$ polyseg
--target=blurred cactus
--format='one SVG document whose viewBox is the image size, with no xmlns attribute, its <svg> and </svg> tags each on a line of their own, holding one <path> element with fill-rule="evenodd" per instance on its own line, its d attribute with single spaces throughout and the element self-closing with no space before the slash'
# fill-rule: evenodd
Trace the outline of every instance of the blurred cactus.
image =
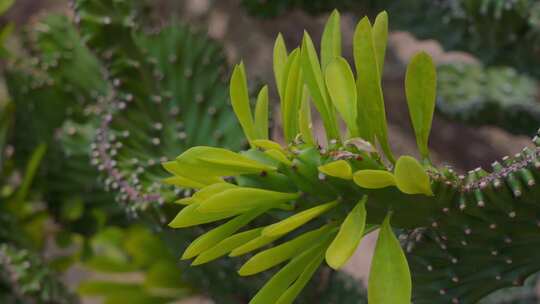
<svg viewBox="0 0 540 304">
<path fill-rule="evenodd" d="M 414 56 L 407 68 L 405 90 L 411 119 L 422 161 L 409 156 L 394 157 L 389 147 L 380 72 L 384 64 L 388 19 L 385 13 L 379 14 L 372 25 L 366 16 L 356 26 L 353 47 L 357 76 L 353 74 L 348 62 L 341 57 L 341 40 L 339 14 L 335 10 L 328 20 L 321 39 L 320 62 L 309 34 L 305 33 L 301 46 L 288 53 L 281 35 L 277 38 L 274 50 L 274 70 L 281 107 L 285 146 L 269 140 L 266 129 L 268 92 L 266 86 L 261 89 L 253 115 L 247 92 L 247 77 L 242 63 L 236 66 L 231 78 L 230 93 L 233 107 L 251 148 L 238 154 L 226 149 L 201 146 L 189 149 L 163 165 L 173 175 L 169 180 L 180 186 L 190 185 L 199 190 L 190 197 L 175 202 L 185 206 L 168 225 L 175 229 L 217 222 L 213 229 L 197 237 L 184 252 L 182 259 L 193 259 L 192 265 L 201 265 L 226 255 L 237 257 L 264 248 L 249 258 L 237 272 L 243 276 L 250 276 L 283 265 L 254 296 L 250 303 L 292 303 L 324 260 L 331 268 L 340 269 L 351 256 L 365 234 L 380 228 L 370 272 L 368 298 L 369 303 L 473 303 L 492 291 L 513 284 L 522 284 L 525 277 L 538 270 L 534 246 L 537 233 L 536 201 L 540 194 L 536 181 L 540 178 L 540 139 L 536 136 L 533 149 L 527 148 L 512 158 L 504 158 L 502 164 L 495 162 L 491 173 L 479 168 L 461 177 L 448 167 L 434 168 L 429 161 L 428 139 L 436 96 L 436 70 L 429 56 L 423 52 Z M 319 113 L 326 131 L 326 146 L 319 145 L 311 131 L 311 100 Z M 408 259 L 402 251 L 391 227 L 410 233 L 409 238 L 417 242 L 407 244 Z M 336 112 L 348 128 L 347 135 L 340 135 Z M 257 228 L 244 227 L 252 221 Z M 263 222 L 267 218 L 273 219 L 270 225 Z"/>
<path fill-rule="evenodd" d="M 528 77 L 518 74 L 514 69 L 506 67 L 498 68 L 494 67 L 484 68 L 479 65 L 453 64 L 440 66 L 438 70 L 439 78 L 439 86 L 437 108 L 440 113 L 447 117 L 473 125 L 495 125 L 516 134 L 534 135 L 540 123 L 539 87 L 537 82 Z"/>
</svg>

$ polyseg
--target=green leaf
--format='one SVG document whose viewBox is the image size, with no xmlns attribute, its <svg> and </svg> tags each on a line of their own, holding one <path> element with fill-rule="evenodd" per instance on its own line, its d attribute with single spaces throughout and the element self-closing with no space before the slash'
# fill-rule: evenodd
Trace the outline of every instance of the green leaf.
<svg viewBox="0 0 540 304">
<path fill-rule="evenodd" d="M 319 165 L 318 170 L 326 175 L 340 178 L 345 179 L 351 179 L 352 177 L 352 169 L 348 162 L 344 160 L 338 160 L 320 166 Z"/>
<path fill-rule="evenodd" d="M 240 256 L 250 252 L 271 243 L 281 237 L 282 236 L 274 236 L 270 237 L 262 235 L 261 235 L 256 238 L 248 242 L 243 245 L 238 247 L 231 251 L 230 255 L 228 256 L 235 257 Z"/>
<path fill-rule="evenodd" d="M 429 196 L 433 196 L 429 177 L 420 163 L 415 158 L 408 156 L 403 156 L 398 159 L 395 168 L 394 173 L 396 184 L 400 191 L 407 194 L 424 194 Z"/>
<path fill-rule="evenodd" d="M 327 225 L 318 229 L 305 233 L 298 237 L 292 240 L 271 248 L 263 251 L 257 254 L 250 259 L 239 269 L 238 273 L 242 276 L 249 276 L 264 271 L 289 259 L 297 255 L 307 248 L 315 242 L 320 242 L 322 237 L 329 232 L 332 226 Z"/>
<path fill-rule="evenodd" d="M 301 133 L 303 141 L 308 144 L 313 145 L 315 144 L 315 140 L 313 136 L 312 128 L 311 109 L 309 98 L 309 90 L 305 84 L 303 90 L 303 95 L 300 108 L 298 115 L 300 133 Z"/>
<path fill-rule="evenodd" d="M 16 203 L 22 203 L 26 198 L 29 192 L 31 185 L 38 170 L 42 160 L 47 150 L 47 145 L 43 143 L 37 146 L 32 153 L 29 161 L 26 166 L 24 176 L 20 186 L 16 194 L 14 199 Z"/>
<path fill-rule="evenodd" d="M 233 109 L 242 127 L 246 137 L 250 141 L 257 138 L 250 106 L 246 77 L 243 63 L 235 66 L 231 77 L 230 86 L 230 96 Z"/>
<path fill-rule="evenodd" d="M 366 170 L 360 170 L 355 172 L 353 178 L 354 182 L 358 185 L 364 188 L 371 189 L 378 189 L 390 186 L 397 185 L 393 173 L 383 170 L 374 170 L 368 169 Z"/>
<path fill-rule="evenodd" d="M 321 253 L 314 258 L 305 268 L 298 278 L 279 298 L 275 304 L 292 304 L 297 296 L 299 295 L 302 290 L 307 284 L 316 271 L 318 269 L 324 258 L 322 251 Z"/>
<path fill-rule="evenodd" d="M 374 46 L 378 65 L 378 69 L 381 77 L 382 77 L 384 68 L 385 54 L 387 45 L 388 29 L 388 15 L 386 11 L 382 11 L 384 12 L 379 13 L 376 18 L 373 27 L 373 32 Z"/>
<path fill-rule="evenodd" d="M 199 205 L 198 211 L 211 213 L 218 212 L 240 212 L 261 207 L 272 208 L 284 203 L 297 199 L 301 195 L 298 193 L 291 193 L 279 192 L 255 188 L 241 187 L 227 190 L 212 196 Z"/>
<path fill-rule="evenodd" d="M 201 203 L 208 199 L 214 195 L 222 192 L 226 190 L 237 188 L 238 186 L 233 184 L 222 182 L 223 183 L 218 183 L 207 186 L 194 193 L 191 198 L 193 202 Z"/>
<path fill-rule="evenodd" d="M 272 149 L 265 151 L 265 153 L 274 159 L 275 159 L 289 166 L 293 165 L 292 164 L 292 163 L 283 152 L 282 150 Z"/>
<path fill-rule="evenodd" d="M 247 224 L 268 209 L 258 208 L 258 209 L 250 211 L 238 216 L 202 235 L 193 241 L 184 252 L 181 259 L 189 259 L 194 257 L 228 237 Z"/>
<path fill-rule="evenodd" d="M 284 90 L 284 96 L 281 101 L 282 123 L 283 126 L 284 136 L 287 142 L 292 142 L 298 133 L 298 123 L 297 114 L 300 106 L 302 95 L 302 88 L 303 90 L 301 71 L 300 51 L 296 48 L 291 54 L 288 59 L 288 66 L 286 70 L 286 84 L 283 86 Z"/>
<path fill-rule="evenodd" d="M 389 213 L 386 217 L 380 230 L 374 253 L 369 277 L 368 288 L 368 302 L 371 304 L 411 304 L 411 290 L 412 286 L 410 273 L 407 260 L 398 241 L 393 232 L 390 225 L 390 219 L 391 215 Z"/>
<path fill-rule="evenodd" d="M 259 236 L 263 228 L 256 228 L 244 232 L 238 233 L 227 238 L 217 244 L 213 247 L 203 252 L 193 261 L 192 265 L 198 265 L 206 263 L 216 259 L 227 254 L 236 248 L 250 241 Z"/>
<path fill-rule="evenodd" d="M 184 176 L 173 176 L 171 177 L 165 178 L 161 180 L 161 182 L 168 185 L 172 185 L 185 188 L 199 189 L 204 187 L 208 185 L 208 183 L 203 183 L 183 177 Z M 222 182 L 220 179 L 217 183 Z"/>
<path fill-rule="evenodd" d="M 328 65 L 334 58 L 341 57 L 341 38 L 340 19 L 340 15 L 338 11 L 334 10 L 328 19 L 323 32 L 321 42 L 321 57 L 322 71 L 325 71 Z"/>
<path fill-rule="evenodd" d="M 358 126 L 361 136 L 365 139 L 373 143 L 373 134 L 375 135 L 388 159 L 393 162 L 394 158 L 388 142 L 387 126 L 381 82 L 371 25 L 368 18 L 364 17 L 357 25 L 354 36 L 354 56 L 356 68 L 358 76 L 357 80 L 358 98 Z M 367 132 L 361 130 L 366 128 Z"/>
<path fill-rule="evenodd" d="M 339 129 L 331 108 L 331 104 L 327 99 L 328 94 L 324 83 L 320 65 L 313 43 L 308 33 L 304 32 L 301 51 L 302 68 L 304 81 L 308 88 L 314 104 L 317 110 L 320 114 L 326 131 L 327 140 L 334 139 L 339 140 L 340 138 Z"/>
<path fill-rule="evenodd" d="M 284 90 L 283 85 L 284 71 L 285 67 L 288 57 L 286 46 L 283 38 L 280 32 L 277 37 L 274 45 L 273 58 L 273 67 L 276 84 L 280 98 L 284 98 Z"/>
<path fill-rule="evenodd" d="M 430 56 L 424 52 L 420 52 L 412 58 L 407 68 L 405 80 L 405 87 L 408 106 L 411 119 L 414 129 L 418 148 L 423 158 L 428 159 L 429 155 L 428 142 L 431 129 L 433 114 L 435 108 L 436 90 L 436 68 Z"/>
<path fill-rule="evenodd" d="M 349 130 L 351 137 L 359 136 L 357 125 L 357 90 L 353 74 L 349 65 L 345 59 L 341 57 L 337 57 L 332 60 L 326 68 L 325 75 L 326 84 L 331 100 L 345 122 Z"/>
<path fill-rule="evenodd" d="M 303 225 L 313 219 L 319 216 L 329 210 L 335 207 L 339 203 L 336 201 L 332 201 L 303 211 L 287 218 L 281 221 L 266 227 L 262 232 L 263 235 L 270 236 L 274 236 L 283 235 Z"/>
<path fill-rule="evenodd" d="M 257 138 L 262 139 L 268 139 L 268 87 L 266 84 L 260 91 L 258 95 L 255 111 L 255 127 Z"/>
<path fill-rule="evenodd" d="M 178 178 L 168 178 L 161 181 L 165 183 L 182 186 L 190 188 L 201 188 L 204 186 L 216 183 L 221 183 L 224 181 L 219 177 L 204 171 L 200 173 L 198 173 L 195 171 L 187 171 L 193 168 L 186 168 L 185 164 L 181 165 L 176 161 L 171 161 L 162 163 L 163 168 L 170 173 L 176 175 L 174 176 Z M 189 173 L 189 178 L 184 176 Z"/>
<path fill-rule="evenodd" d="M 347 262 L 354 253 L 364 235 L 364 232 L 366 220 L 366 208 L 367 196 L 364 196 L 347 216 L 341 226 L 337 235 L 328 248 L 326 252 L 326 260 L 328 265 L 334 269 L 338 270 Z"/>
<path fill-rule="evenodd" d="M 234 216 L 240 213 L 240 211 L 234 210 L 222 212 L 214 212 L 210 213 L 206 212 L 202 212 L 198 210 L 202 203 L 192 203 L 182 209 L 168 225 L 172 228 L 183 228 L 213 222 Z"/>
</svg>

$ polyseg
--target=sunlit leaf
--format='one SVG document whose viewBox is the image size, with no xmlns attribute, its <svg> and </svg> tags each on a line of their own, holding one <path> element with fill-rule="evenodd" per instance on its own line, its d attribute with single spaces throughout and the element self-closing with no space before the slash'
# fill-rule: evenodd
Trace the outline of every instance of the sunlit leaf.
<svg viewBox="0 0 540 304">
<path fill-rule="evenodd" d="M 255 111 L 255 128 L 256 134 L 258 139 L 268 139 L 268 110 L 269 112 L 268 105 L 268 86 L 265 85 L 260 91 L 257 100 Z"/>
<path fill-rule="evenodd" d="M 161 180 L 162 183 L 170 185 L 174 185 L 179 187 L 188 188 L 199 189 L 204 187 L 208 184 L 204 184 L 200 182 L 186 178 L 182 176 L 173 176 L 171 177 L 165 178 Z"/>
<path fill-rule="evenodd" d="M 385 55 L 387 43 L 388 33 L 388 15 L 386 11 L 383 11 L 378 14 L 373 25 L 373 30 L 374 48 L 375 48 L 379 72 L 382 78 L 384 67 Z"/>
<path fill-rule="evenodd" d="M 411 287 L 412 289 L 411 277 L 407 261 L 399 242 L 392 231 L 390 224 L 390 215 L 387 215 L 380 230 L 372 261 L 368 285 L 368 302 L 371 304 L 411 304 Z"/>
<path fill-rule="evenodd" d="M 271 243 L 281 237 L 282 236 L 272 236 L 272 237 L 261 235 L 256 238 L 232 250 L 229 256 L 234 257 L 240 256 L 262 247 L 266 245 Z"/>
<path fill-rule="evenodd" d="M 252 145 L 256 147 L 260 148 L 264 150 L 274 149 L 283 151 L 283 149 L 280 144 L 271 140 L 265 139 L 260 139 L 252 141 Z"/>
<path fill-rule="evenodd" d="M 406 94 L 410 116 L 414 128 L 417 144 L 422 157 L 429 158 L 428 142 L 431 129 L 433 114 L 435 108 L 436 90 L 436 69 L 430 56 L 426 52 L 421 52 L 414 56 L 408 65 L 406 74 L 405 83 Z"/>
<path fill-rule="evenodd" d="M 397 186 L 403 193 L 410 194 L 418 194 L 433 195 L 430 183 L 430 179 L 422 165 L 414 158 L 409 156 L 401 156 L 396 163 L 394 174 Z"/>
<path fill-rule="evenodd" d="M 193 261 L 192 265 L 198 265 L 206 263 L 216 259 L 227 254 L 236 248 L 250 241 L 260 235 L 262 228 L 256 228 L 243 232 L 241 232 L 226 238 L 211 248 L 203 252 Z"/>
<path fill-rule="evenodd" d="M 282 81 L 284 77 L 284 70 L 287 60 L 288 56 L 286 48 L 285 43 L 280 32 L 277 37 L 274 45 L 273 58 L 273 67 L 276 84 L 280 98 L 283 98 L 284 92 Z"/>
<path fill-rule="evenodd" d="M 262 232 L 262 234 L 268 236 L 272 236 L 283 235 L 299 227 L 329 210 L 336 206 L 339 203 L 336 201 L 332 201 L 303 211 L 287 218 L 281 221 L 266 227 Z"/>
<path fill-rule="evenodd" d="M 351 137 L 359 136 L 357 124 L 357 90 L 354 77 L 350 67 L 346 60 L 341 57 L 335 57 L 328 65 L 325 71 L 325 79 L 327 88 L 333 104 L 336 108 L 345 122 L 349 130 Z"/>
<path fill-rule="evenodd" d="M 365 195 L 349 213 L 343 222 L 338 233 L 326 251 L 326 261 L 329 266 L 337 270 L 341 268 L 349 259 L 353 255 L 363 236 L 365 227 L 366 217 L 366 209 L 365 205 L 368 197 Z"/>
<path fill-rule="evenodd" d="M 327 163 L 318 167 L 318 170 L 326 175 L 340 178 L 345 179 L 351 179 L 352 177 L 352 169 L 348 162 L 344 160 L 339 160 L 328 163 Z"/>
<path fill-rule="evenodd" d="M 361 170 L 354 172 L 353 179 L 356 184 L 364 188 L 371 189 L 377 189 L 386 187 L 396 185 L 396 182 L 393 174 L 385 170 L 373 170 L 370 169 L 366 170 Z"/>
<path fill-rule="evenodd" d="M 231 76 L 230 87 L 230 96 L 233 109 L 237 117 L 248 140 L 256 139 L 256 134 L 250 104 L 245 71 L 243 63 L 241 63 L 235 67 Z"/>
<path fill-rule="evenodd" d="M 215 212 L 209 213 L 205 212 L 201 212 L 197 209 L 200 207 L 200 203 L 192 203 L 183 208 L 168 225 L 172 228 L 181 228 L 199 225 L 216 221 L 234 216 L 241 212 L 236 210 L 221 212 Z"/>
<path fill-rule="evenodd" d="M 265 151 L 266 154 L 275 159 L 287 165 L 292 165 L 292 163 L 283 152 L 282 150 L 272 149 L 268 149 L 270 150 Z"/>
<path fill-rule="evenodd" d="M 300 193 L 289 193 L 273 191 L 255 188 L 241 187 L 226 190 L 213 196 L 201 203 L 197 211 L 211 213 L 216 212 L 220 213 L 223 212 L 244 211 L 261 207 L 272 208 L 289 201 L 294 200 L 299 197 Z"/>
<path fill-rule="evenodd" d="M 176 161 L 170 161 L 162 163 L 162 166 L 165 170 L 179 178 L 167 178 L 162 181 L 165 183 L 172 184 L 185 187 L 192 188 L 200 188 L 203 186 L 210 185 L 216 183 L 222 183 L 223 181 L 220 177 L 212 175 L 208 172 L 204 172 L 199 173 L 196 171 L 187 171 L 191 168 L 186 168 L 185 164 L 181 165 Z M 185 175 L 189 175 L 189 178 L 184 176 Z"/>
<path fill-rule="evenodd" d="M 321 44 L 321 59 L 322 71 L 325 71 L 327 66 L 333 59 L 341 56 L 341 38 L 340 19 L 340 15 L 338 11 L 334 10 L 331 14 L 327 21 L 322 35 Z"/>
</svg>

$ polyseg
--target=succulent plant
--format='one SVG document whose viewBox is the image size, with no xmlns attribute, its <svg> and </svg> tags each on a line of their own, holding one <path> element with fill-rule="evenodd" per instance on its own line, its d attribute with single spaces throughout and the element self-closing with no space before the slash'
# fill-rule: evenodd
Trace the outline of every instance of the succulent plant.
<svg viewBox="0 0 540 304">
<path fill-rule="evenodd" d="M 540 196 L 535 181 L 538 176 L 539 148 L 525 149 L 513 158 L 504 158 L 504 164 L 494 163 L 493 174 L 478 168 L 462 178 L 449 167 L 435 168 L 429 161 L 428 139 L 436 96 L 436 69 L 426 53 L 418 53 L 408 65 L 405 81 L 405 91 L 421 160 L 408 156 L 394 157 L 389 147 L 380 72 L 384 64 L 388 20 L 386 13 L 379 14 L 372 25 L 367 17 L 360 20 L 354 34 L 354 60 L 357 76 L 342 57 L 339 15 L 335 10 L 327 22 L 321 40 L 320 60 L 306 31 L 301 46 L 288 52 L 280 35 L 274 47 L 274 70 L 280 103 L 285 145 L 269 140 L 267 130 L 267 87 L 261 88 L 253 115 L 247 91 L 246 76 L 242 62 L 236 66 L 231 76 L 230 95 L 233 107 L 251 148 L 238 153 L 226 149 L 203 146 L 190 148 L 171 161 L 163 163 L 177 185 L 198 188 L 194 195 L 176 202 L 184 207 L 169 224 L 174 229 L 213 223 L 213 229 L 197 237 L 183 253 L 182 259 L 194 259 L 191 265 L 201 265 L 226 255 L 234 257 L 254 253 L 238 271 L 241 276 L 253 275 L 283 265 L 252 299 L 250 303 L 292 303 L 324 259 L 331 268 L 339 269 L 350 257 L 365 234 L 380 228 L 370 273 L 368 288 L 368 303 L 431 303 L 435 301 L 472 303 L 491 291 L 511 284 L 518 276 L 523 277 L 537 270 L 530 242 L 534 242 L 533 232 L 523 234 L 520 229 L 537 229 L 533 202 Z M 422 235 L 427 241 L 416 244 L 406 259 L 392 229 Z M 319 114 L 326 131 L 326 142 L 322 144 L 312 135 L 310 115 L 312 104 Z M 273 224 L 246 228 L 247 223 L 273 217 Z M 339 133 L 338 115 L 348 129 L 344 136 Z M 501 255 L 489 256 L 492 246 L 501 251 Z"/>
<path fill-rule="evenodd" d="M 507 67 L 491 67 L 485 68 L 479 65 L 457 64 L 443 65 L 438 67 L 439 93 L 437 104 L 437 110 L 445 116 L 457 121 L 461 121 L 471 125 L 495 125 L 515 134 L 534 135 L 540 123 L 540 105 L 538 101 L 539 86 L 537 82 L 531 78 L 517 73 L 514 69 Z"/>
</svg>

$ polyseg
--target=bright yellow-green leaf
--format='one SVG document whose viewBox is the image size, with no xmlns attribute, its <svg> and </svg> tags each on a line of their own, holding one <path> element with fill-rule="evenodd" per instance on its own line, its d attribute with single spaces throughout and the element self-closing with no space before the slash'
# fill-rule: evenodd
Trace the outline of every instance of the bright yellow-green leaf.
<svg viewBox="0 0 540 304">
<path fill-rule="evenodd" d="M 226 183 L 224 182 L 222 183 L 218 183 L 207 186 L 194 193 L 191 198 L 196 202 L 201 203 L 208 199 L 214 195 L 222 192 L 226 190 L 237 188 L 238 186 L 230 183 Z"/>
<path fill-rule="evenodd" d="M 423 194 L 431 196 L 433 195 L 429 177 L 420 163 L 415 158 L 408 156 L 403 156 L 398 159 L 395 167 L 394 174 L 397 186 L 401 192 L 408 194 Z"/>
<path fill-rule="evenodd" d="M 372 141 L 371 134 L 363 134 L 362 127 L 370 130 L 375 134 L 387 158 L 393 162 L 394 158 L 388 142 L 387 126 L 383 94 L 381 84 L 381 80 L 371 25 L 368 18 L 364 17 L 357 25 L 354 35 L 354 56 L 356 68 L 358 76 L 357 80 L 358 96 L 358 124 L 362 137 L 368 141 Z M 364 138 L 369 135 L 370 138 Z"/>
<path fill-rule="evenodd" d="M 255 128 L 256 134 L 258 139 L 268 139 L 268 110 L 269 112 L 268 105 L 268 87 L 266 84 L 260 91 L 257 100 L 255 111 Z"/>
<path fill-rule="evenodd" d="M 283 98 L 284 93 L 284 89 L 282 84 L 282 80 L 284 77 L 284 70 L 288 57 L 286 46 L 283 38 L 280 32 L 277 37 L 274 45 L 273 58 L 273 67 L 276 84 L 280 98 Z"/>
<path fill-rule="evenodd" d="M 223 256 L 227 254 L 234 249 L 246 243 L 260 235 L 262 228 L 257 228 L 242 232 L 241 232 L 226 238 L 213 247 L 203 252 L 193 261 L 192 265 L 198 265 L 206 263 L 216 259 Z"/>
<path fill-rule="evenodd" d="M 334 10 L 328 19 L 323 32 L 321 42 L 321 59 L 322 71 L 324 71 L 328 65 L 333 59 L 341 56 L 341 40 L 340 17 L 338 10 Z"/>
<path fill-rule="evenodd" d="M 312 128 L 311 109 L 309 98 L 309 90 L 305 84 L 303 90 L 303 95 L 299 113 L 298 114 L 299 123 L 299 127 L 302 138 L 304 142 L 311 145 L 315 144 L 315 140 L 313 136 Z"/>
<path fill-rule="evenodd" d="M 349 213 L 342 224 L 337 235 L 328 248 L 326 252 L 326 261 L 329 266 L 337 270 L 341 268 L 350 258 L 354 253 L 360 242 L 364 234 L 366 218 L 366 210 L 365 206 L 367 199 L 365 195 Z"/>
<path fill-rule="evenodd" d="M 238 216 L 219 226 L 200 236 L 192 242 L 184 252 L 181 259 L 189 259 L 194 257 L 230 236 L 258 216 L 268 209 L 259 208 L 258 209 L 252 210 Z"/>
<path fill-rule="evenodd" d="M 344 160 L 338 160 L 319 166 L 318 169 L 319 171 L 327 175 L 344 179 L 351 179 L 352 177 L 352 169 L 348 162 Z"/>
<path fill-rule="evenodd" d="M 230 96 L 233 109 L 239 121 L 248 140 L 256 139 L 256 134 L 249 100 L 249 96 L 247 86 L 247 82 L 243 63 L 241 63 L 235 67 L 232 74 L 230 84 Z"/>
<path fill-rule="evenodd" d="M 235 210 L 231 211 L 215 213 L 205 213 L 198 211 L 199 206 L 200 208 L 200 203 L 192 203 L 183 208 L 169 224 L 170 227 L 175 228 L 182 228 L 189 227 L 212 222 L 231 217 L 236 215 L 241 212 Z"/>
<path fill-rule="evenodd" d="M 297 296 L 299 295 L 302 290 L 307 284 L 317 269 L 318 269 L 324 258 L 322 251 L 314 258 L 312 260 L 305 268 L 298 278 L 279 298 L 275 304 L 292 304 Z"/>
<path fill-rule="evenodd" d="M 292 240 L 271 248 L 263 251 L 257 254 L 250 259 L 239 269 L 238 273 L 242 276 L 249 276 L 264 271 L 293 257 L 304 251 L 304 249 L 309 247 L 316 242 L 320 242 L 322 237 L 329 232 L 332 227 L 333 226 L 327 225 L 318 229 L 305 233 L 298 237 Z"/>
<path fill-rule="evenodd" d="M 237 188 L 226 190 L 212 196 L 201 204 L 197 211 L 210 213 L 217 212 L 245 211 L 255 208 L 263 207 L 270 208 L 276 207 L 281 204 L 295 199 L 299 197 L 300 193 L 287 193 L 261 189 L 244 187 L 237 187 Z"/>
<path fill-rule="evenodd" d="M 387 44 L 388 30 L 388 15 L 386 11 L 381 11 L 377 16 L 373 25 L 373 31 L 374 47 L 376 52 L 378 67 L 381 77 L 382 77 L 384 66 L 386 48 Z"/>
<path fill-rule="evenodd" d="M 331 101 L 338 111 L 348 127 L 351 137 L 359 136 L 357 124 L 357 91 L 354 76 L 349 65 L 345 59 L 341 57 L 335 57 L 328 65 L 325 71 L 325 79 Z"/>
<path fill-rule="evenodd" d="M 270 237 L 262 235 L 261 235 L 256 238 L 232 250 L 229 256 L 234 257 L 240 256 L 262 247 L 266 245 L 271 243 L 281 237 L 282 236 L 274 236 Z"/>
<path fill-rule="evenodd" d="M 178 186 L 180 187 L 198 189 L 205 187 L 207 185 L 193 180 L 191 180 L 182 176 L 173 176 L 161 180 L 161 182 L 165 184 Z"/>
<path fill-rule="evenodd" d="M 203 146 L 198 146 L 189 149 L 176 158 L 176 170 L 184 174 L 188 173 L 190 177 L 209 176 L 234 176 L 242 174 L 259 173 L 263 171 L 274 171 L 276 168 L 256 161 L 239 154 L 226 149 Z"/>
<path fill-rule="evenodd" d="M 270 150 L 265 151 L 265 153 L 274 159 L 275 159 L 287 165 L 292 165 L 292 163 L 283 152 L 282 150 L 272 149 L 268 149 Z"/>
<path fill-rule="evenodd" d="M 190 169 L 176 161 L 170 161 L 162 163 L 163 168 L 170 173 L 175 175 L 178 179 L 170 178 L 172 179 L 166 178 L 163 182 L 189 188 L 201 188 L 200 185 L 204 186 L 209 185 L 216 183 L 221 183 L 224 181 L 218 176 L 216 176 L 206 171 L 199 173 L 196 171 L 188 171 Z M 185 175 L 189 175 L 189 178 L 185 177 Z"/>
<path fill-rule="evenodd" d="M 390 215 L 387 215 L 380 230 L 372 261 L 368 285 L 368 302 L 371 304 L 411 304 L 411 294 L 412 282 L 407 260 L 398 241 L 393 232 L 390 225 Z"/>
<path fill-rule="evenodd" d="M 271 140 L 265 139 L 260 139 L 252 141 L 252 145 L 256 147 L 260 148 L 264 150 L 274 149 L 278 150 L 283 151 L 283 149 L 280 144 Z"/>
<path fill-rule="evenodd" d="M 298 133 L 298 122 L 297 115 L 300 105 L 300 101 L 302 97 L 302 88 L 303 90 L 301 71 L 300 50 L 294 50 L 288 58 L 288 66 L 286 72 L 286 84 L 284 87 L 284 96 L 281 101 L 282 122 L 285 139 L 289 142 L 292 142 L 294 138 Z"/>
<path fill-rule="evenodd" d="M 263 304 L 276 303 L 279 298 L 301 274 L 310 263 L 316 257 L 324 250 L 323 245 L 315 245 L 293 259 L 270 279 L 259 291 L 249 303 L 250 304 Z"/>
<path fill-rule="evenodd" d="M 336 201 L 332 201 L 303 211 L 287 218 L 281 221 L 266 227 L 262 232 L 263 235 L 270 236 L 274 236 L 283 235 L 303 225 L 313 219 L 317 217 L 336 206 L 339 203 Z"/>
<path fill-rule="evenodd" d="M 434 109 L 435 109 L 436 89 L 436 69 L 430 56 L 424 52 L 420 52 L 412 58 L 407 68 L 405 83 L 406 94 L 409 111 L 411 119 L 414 129 L 418 148 L 423 158 L 429 158 L 428 142 L 430 133 Z"/>
<path fill-rule="evenodd" d="M 306 84 L 309 90 L 310 95 L 317 110 L 320 114 L 327 134 L 327 139 L 340 139 L 340 137 L 338 125 L 333 113 L 324 82 L 318 58 L 312 41 L 308 33 L 304 31 L 301 53 L 303 77 Z"/>
<path fill-rule="evenodd" d="M 396 182 L 393 173 L 383 170 L 373 170 L 370 169 L 366 170 L 361 170 L 354 172 L 353 179 L 356 184 L 364 188 L 371 189 L 377 189 L 386 187 L 396 185 Z"/>
</svg>

